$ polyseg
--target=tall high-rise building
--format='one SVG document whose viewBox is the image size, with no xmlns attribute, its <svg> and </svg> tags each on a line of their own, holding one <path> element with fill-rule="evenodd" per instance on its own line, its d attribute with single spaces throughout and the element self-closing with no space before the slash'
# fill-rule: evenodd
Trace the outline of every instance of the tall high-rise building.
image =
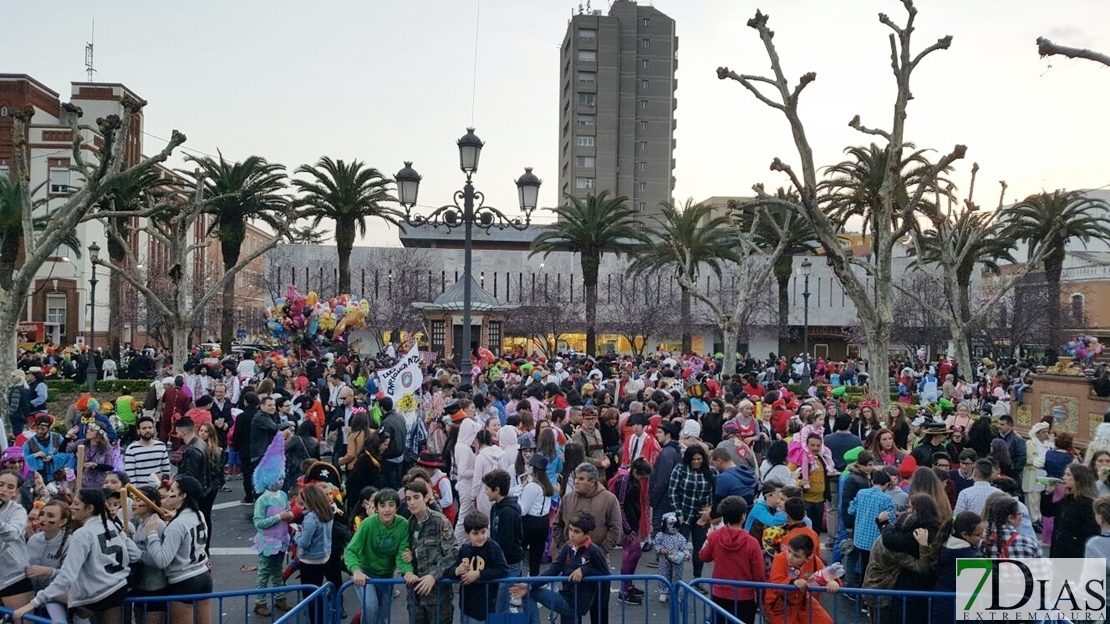
<svg viewBox="0 0 1110 624">
<path fill-rule="evenodd" d="M 559 183 L 560 197 L 568 193 L 581 198 L 605 190 L 628 197 L 633 207 L 646 215 L 657 212 L 659 203 L 672 200 L 674 159 L 675 100 L 678 39 L 674 20 L 653 7 L 630 0 L 614 0 L 607 16 L 598 10 L 581 12 L 570 19 L 561 49 L 559 145 L 560 155 Z"/>
</svg>

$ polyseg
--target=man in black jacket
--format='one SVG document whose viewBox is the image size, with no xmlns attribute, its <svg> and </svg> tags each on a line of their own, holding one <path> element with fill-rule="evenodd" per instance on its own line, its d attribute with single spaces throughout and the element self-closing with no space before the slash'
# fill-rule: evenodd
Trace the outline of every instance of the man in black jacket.
<svg viewBox="0 0 1110 624">
<path fill-rule="evenodd" d="M 252 466 L 256 466 L 266 452 L 280 428 L 280 420 L 276 410 L 275 398 L 271 396 L 260 397 L 259 411 L 251 421 L 249 450 Z"/>
<path fill-rule="evenodd" d="M 259 406 L 259 396 L 253 392 L 247 392 L 242 395 L 243 411 L 236 419 L 234 433 L 232 437 L 232 445 L 239 455 L 242 470 L 244 491 L 245 495 L 241 502 L 245 505 L 253 505 L 254 501 L 253 478 L 253 471 L 254 465 L 251 461 L 251 452 L 250 445 L 252 425 Z"/>
<path fill-rule="evenodd" d="M 681 463 L 682 455 L 677 439 L 680 431 L 677 425 L 669 421 L 664 421 L 657 427 L 656 438 L 661 448 L 653 468 L 649 483 L 649 501 L 652 511 L 652 535 L 660 531 L 662 526 L 662 518 L 664 514 L 673 511 L 669 489 L 669 480 L 671 472 Z"/>
<path fill-rule="evenodd" d="M 498 469 L 489 472 L 482 479 L 486 495 L 493 504 L 490 513 L 490 538 L 501 546 L 508 568 L 508 577 L 522 577 L 523 545 L 523 529 L 522 512 L 516 497 L 508 495 L 511 485 L 510 475 L 504 470 Z M 509 605 L 508 584 L 501 584 L 498 589 L 497 612 L 507 612 Z"/>
<path fill-rule="evenodd" d="M 212 527 L 211 520 L 212 507 L 219 489 L 218 481 L 212 473 L 213 465 L 209 458 L 207 444 L 195 435 L 194 423 L 191 418 L 184 416 L 177 420 L 175 427 L 178 436 L 182 443 L 182 451 L 181 460 L 178 466 L 178 475 L 188 475 L 196 479 L 203 487 L 205 494 L 204 498 L 199 501 L 202 514 L 208 527 Z M 212 531 L 208 531 L 207 535 L 209 542 Z M 208 548 L 208 542 L 206 542 L 206 553 Z"/>
<path fill-rule="evenodd" d="M 383 454 L 382 469 L 382 479 L 385 487 L 400 489 L 405 457 L 405 445 L 407 430 L 404 415 L 394 410 L 393 401 L 388 396 L 377 400 L 383 414 L 381 425 L 382 431 L 388 431 L 391 435 L 389 445 Z"/>
</svg>

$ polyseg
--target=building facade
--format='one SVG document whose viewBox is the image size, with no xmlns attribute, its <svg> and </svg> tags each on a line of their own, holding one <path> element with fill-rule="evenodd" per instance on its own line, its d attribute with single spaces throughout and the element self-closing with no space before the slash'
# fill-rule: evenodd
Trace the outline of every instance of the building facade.
<svg viewBox="0 0 1110 624">
<path fill-rule="evenodd" d="M 101 257 L 108 260 L 107 237 L 104 225 L 96 220 L 79 223 L 74 233 L 79 249 L 60 246 L 39 271 L 28 298 L 20 331 L 26 342 L 46 341 L 63 346 L 86 343 L 95 338 L 95 346 L 106 346 L 109 326 L 109 297 L 112 281 L 106 268 L 98 268 L 95 298 L 92 294 L 92 265 L 88 248 L 94 241 L 100 248 Z M 85 183 L 72 166 L 72 135 L 60 94 L 31 76 L 20 74 L 0 74 L 0 176 L 11 176 L 13 169 L 12 119 L 6 112 L 33 106 L 34 115 L 28 129 L 29 188 L 39 189 L 36 198 L 44 201 L 35 216 L 49 214 L 50 207 L 60 205 L 68 193 Z M 126 97 L 141 99 L 136 93 L 120 83 L 73 83 L 67 100 L 81 108 L 83 114 L 78 123 L 85 142 L 82 147 L 89 162 L 96 163 L 104 143 L 94 120 L 124 113 L 120 102 Z M 148 343 L 149 321 L 140 295 L 124 282 L 121 286 L 120 342 L 141 345 Z M 160 268 L 165 269 L 167 252 L 161 244 L 136 229 L 142 224 L 134 221 L 128 244 L 135 263 L 127 268 L 150 275 L 148 284 L 156 280 Z M 124 168 L 138 164 L 144 156 L 143 113 L 134 114 L 124 153 Z M 203 280 L 211 265 L 208 254 L 203 251 L 195 257 L 194 272 Z M 205 241 L 210 217 L 204 215 L 193 230 L 194 242 Z M 175 175 L 169 169 L 163 168 L 166 178 Z M 22 252 L 15 266 L 22 262 Z M 95 299 L 95 311 L 90 304 Z"/>
<path fill-rule="evenodd" d="M 648 215 L 657 210 L 659 203 L 672 200 L 677 100 L 675 96 L 678 40 L 673 20 L 655 8 L 628 0 L 615 0 L 607 16 L 599 10 L 580 13 L 571 17 L 560 51 L 559 190 L 561 199 L 568 193 L 581 198 L 604 191 L 629 198 L 633 207 Z"/>
</svg>

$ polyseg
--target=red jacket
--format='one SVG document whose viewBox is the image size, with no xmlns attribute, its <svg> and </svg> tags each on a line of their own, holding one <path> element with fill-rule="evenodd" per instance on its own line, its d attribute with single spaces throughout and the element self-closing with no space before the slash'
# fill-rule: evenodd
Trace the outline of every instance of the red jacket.
<svg viewBox="0 0 1110 624">
<path fill-rule="evenodd" d="M 766 582 L 766 577 L 762 552 L 756 539 L 743 529 L 734 529 L 726 526 L 713 531 L 699 553 L 701 562 L 715 562 L 712 573 L 713 579 L 757 582 Z M 755 589 L 714 583 L 711 594 L 716 598 L 732 600 L 756 600 Z"/>
</svg>

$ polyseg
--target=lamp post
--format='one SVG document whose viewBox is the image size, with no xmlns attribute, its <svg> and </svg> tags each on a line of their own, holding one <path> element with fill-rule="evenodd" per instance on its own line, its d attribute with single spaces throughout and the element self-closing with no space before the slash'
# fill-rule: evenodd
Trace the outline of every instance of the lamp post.
<svg viewBox="0 0 1110 624">
<path fill-rule="evenodd" d="M 95 357 L 95 309 L 97 278 L 97 267 L 100 249 L 99 245 L 95 241 L 88 246 L 91 264 L 91 269 L 89 305 L 90 309 L 89 315 L 90 323 L 88 364 L 87 369 L 87 383 L 89 391 L 95 391 L 95 387 L 98 377 L 98 370 Z"/>
<path fill-rule="evenodd" d="M 809 323 L 808 312 L 810 292 L 809 287 L 810 276 L 812 268 L 812 264 L 808 258 L 804 258 L 799 269 L 799 274 L 804 277 L 804 288 L 802 293 L 804 301 L 804 321 L 803 344 L 803 373 L 801 377 L 801 385 L 804 393 L 808 387 L 810 382 L 810 368 L 808 342 L 808 335 Z"/>
<path fill-rule="evenodd" d="M 460 158 L 460 167 L 466 178 L 463 189 L 454 193 L 453 203 L 439 207 L 426 216 L 411 213 L 416 204 L 421 176 L 413 169 L 411 161 L 405 161 L 404 166 L 395 176 L 399 202 L 404 209 L 404 224 L 413 227 L 445 227 L 448 231 L 462 226 L 464 230 L 463 310 L 462 345 L 468 355 L 471 351 L 471 304 L 472 244 L 473 228 L 477 227 L 487 232 L 495 228 L 501 230 L 511 228 L 522 231 L 529 227 L 531 216 L 537 206 L 539 188 L 542 181 L 532 173 L 532 168 L 526 167 L 523 175 L 515 181 L 518 190 L 519 207 L 525 218 L 511 218 L 496 208 L 484 205 L 484 194 L 474 189 L 471 176 L 477 171 L 481 150 L 484 144 L 474 133 L 474 128 L 467 128 L 467 133 L 457 141 Z M 461 366 L 463 351 L 459 351 L 459 362 Z"/>
</svg>

